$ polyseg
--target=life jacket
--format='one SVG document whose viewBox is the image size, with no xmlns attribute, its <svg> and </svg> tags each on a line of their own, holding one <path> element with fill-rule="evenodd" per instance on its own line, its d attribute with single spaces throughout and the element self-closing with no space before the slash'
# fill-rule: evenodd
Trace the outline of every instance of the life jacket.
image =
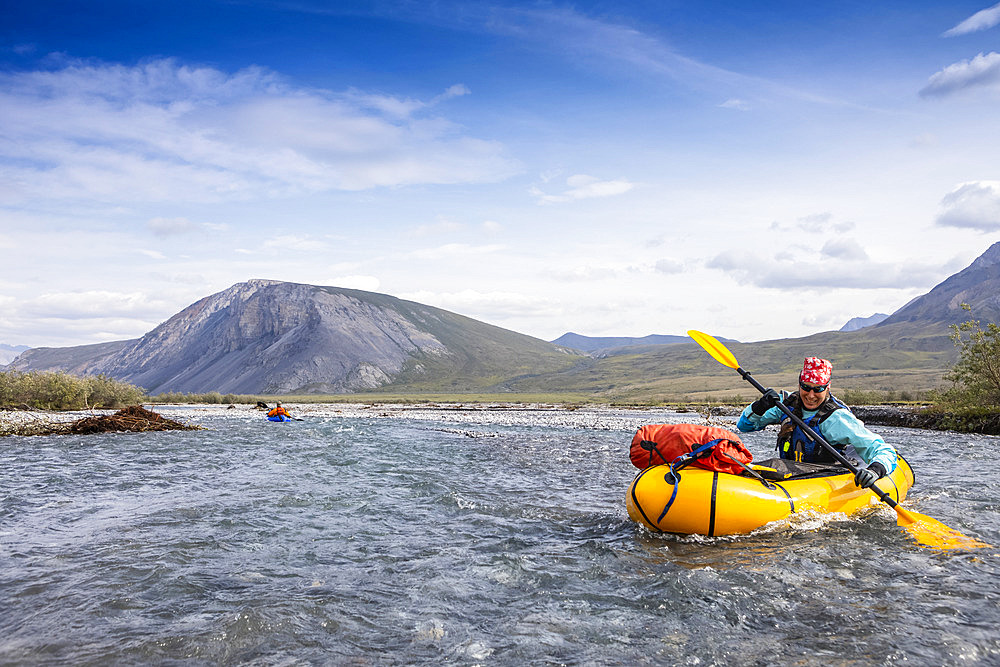
<svg viewBox="0 0 1000 667">
<path fill-rule="evenodd" d="M 640 427 L 633 438 L 630 450 L 630 459 L 637 468 L 644 469 L 653 465 L 674 463 L 686 455 L 690 455 L 690 465 L 714 471 L 739 474 L 754 458 L 736 434 L 719 427 L 688 424 L 653 424 Z"/>
<path fill-rule="evenodd" d="M 814 441 L 792 420 L 784 414 L 779 431 L 776 447 L 781 458 L 810 463 L 833 463 L 838 460 L 825 448 Z M 819 425 L 837 410 L 842 409 L 850 410 L 845 404 L 831 394 L 819 407 L 811 418 L 805 419 L 799 392 L 794 392 L 784 400 L 785 405 L 798 417 L 814 430 L 819 432 Z M 843 452 L 845 445 L 831 444 L 839 451 Z"/>
<path fill-rule="evenodd" d="M 267 414 L 268 417 L 280 416 L 281 415 L 290 416 L 283 406 L 279 406 L 270 410 Z"/>
</svg>

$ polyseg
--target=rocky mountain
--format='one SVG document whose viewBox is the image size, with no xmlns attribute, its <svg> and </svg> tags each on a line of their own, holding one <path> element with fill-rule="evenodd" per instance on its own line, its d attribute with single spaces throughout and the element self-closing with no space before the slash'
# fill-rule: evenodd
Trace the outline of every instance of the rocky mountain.
<svg viewBox="0 0 1000 667">
<path fill-rule="evenodd" d="M 572 364 L 580 355 L 567 349 L 446 311 L 378 293 L 265 280 L 250 280 L 196 302 L 137 340 L 68 348 L 35 348 L 20 355 L 10 366 L 20 370 L 59 370 L 76 374 L 103 374 L 144 387 L 151 395 L 164 392 L 285 393 L 347 393 L 404 384 L 412 390 L 426 385 L 458 392 L 501 388 L 504 382 L 525 374 L 552 372 Z"/>
<path fill-rule="evenodd" d="M 866 327 L 875 325 L 885 320 L 889 316 L 880 312 L 868 317 L 854 317 L 838 330 L 842 332 L 856 331 Z"/>
<path fill-rule="evenodd" d="M 928 293 L 914 299 L 896 311 L 877 326 L 882 327 L 903 323 L 932 323 L 957 324 L 973 318 L 985 322 L 1000 322 L 1000 242 L 997 242 L 965 269 L 955 274 L 936 286 Z M 967 303 L 972 307 L 971 314 L 961 308 L 961 303 Z"/>
</svg>

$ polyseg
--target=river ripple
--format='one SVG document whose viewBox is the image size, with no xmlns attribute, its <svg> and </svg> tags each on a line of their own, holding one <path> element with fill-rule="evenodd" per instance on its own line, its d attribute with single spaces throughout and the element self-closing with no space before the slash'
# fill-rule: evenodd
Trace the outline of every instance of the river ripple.
<svg viewBox="0 0 1000 667">
<path fill-rule="evenodd" d="M 635 472 L 626 456 L 633 431 L 642 422 L 701 421 L 699 415 L 633 411 L 365 410 L 313 406 L 302 411 L 305 421 L 273 425 L 249 410 L 166 410 L 209 428 L 205 431 L 46 437 L 7 437 L 0 444 L 0 663 L 28 665 L 187 664 L 472 664 L 983 665 L 1000 663 L 999 549 L 941 553 L 918 546 L 895 523 L 895 512 L 883 506 L 862 517 L 802 516 L 743 537 L 713 538 L 652 535 L 627 520 L 623 496 Z M 909 457 L 918 478 L 906 505 L 976 538 L 1000 545 L 1000 486 L 994 473 L 1000 438 L 887 428 L 879 430 Z M 744 438 L 759 459 L 769 455 L 772 431 Z"/>
</svg>

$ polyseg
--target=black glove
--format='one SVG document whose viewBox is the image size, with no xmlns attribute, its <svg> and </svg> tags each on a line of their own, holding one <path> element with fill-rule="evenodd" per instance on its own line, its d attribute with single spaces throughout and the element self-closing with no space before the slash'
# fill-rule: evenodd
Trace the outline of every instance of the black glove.
<svg viewBox="0 0 1000 667">
<path fill-rule="evenodd" d="M 758 416 L 763 414 L 769 409 L 781 402 L 781 398 L 777 391 L 772 388 L 768 388 L 761 398 L 751 404 L 751 411 Z"/>
<path fill-rule="evenodd" d="M 874 485 L 877 480 L 885 476 L 887 471 L 881 463 L 875 462 L 870 465 L 865 469 L 859 469 L 855 477 L 855 485 L 861 488 L 868 488 Z"/>
</svg>

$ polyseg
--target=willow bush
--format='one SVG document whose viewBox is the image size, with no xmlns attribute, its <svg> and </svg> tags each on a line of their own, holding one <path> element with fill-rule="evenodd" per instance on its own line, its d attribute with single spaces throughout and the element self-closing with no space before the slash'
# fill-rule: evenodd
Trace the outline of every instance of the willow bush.
<svg viewBox="0 0 1000 667">
<path fill-rule="evenodd" d="M 943 395 L 944 401 L 956 407 L 982 410 L 984 408 L 995 410 L 1000 409 L 1000 327 L 995 323 L 989 323 L 984 330 L 979 320 L 971 319 L 959 325 L 951 325 L 951 339 L 959 350 L 960 358 L 946 377 L 954 386 Z M 963 302 L 962 308 L 971 313 L 971 307 Z"/>
<path fill-rule="evenodd" d="M 80 377 L 58 372 L 27 372 L 9 371 L 0 373 L 0 406 L 50 410 L 76 410 L 94 408 L 118 408 L 142 402 L 145 392 L 137 386 L 114 380 L 104 375 Z"/>
<path fill-rule="evenodd" d="M 1000 326 L 990 322 L 984 329 L 979 320 L 971 319 L 963 323 L 951 326 L 951 339 L 959 351 L 959 360 L 945 377 L 953 383 L 949 389 L 934 394 L 933 405 L 921 412 L 924 417 L 936 419 L 936 428 L 966 432 L 1000 434 Z M 963 302 L 962 308 L 971 313 L 971 307 Z"/>
</svg>

